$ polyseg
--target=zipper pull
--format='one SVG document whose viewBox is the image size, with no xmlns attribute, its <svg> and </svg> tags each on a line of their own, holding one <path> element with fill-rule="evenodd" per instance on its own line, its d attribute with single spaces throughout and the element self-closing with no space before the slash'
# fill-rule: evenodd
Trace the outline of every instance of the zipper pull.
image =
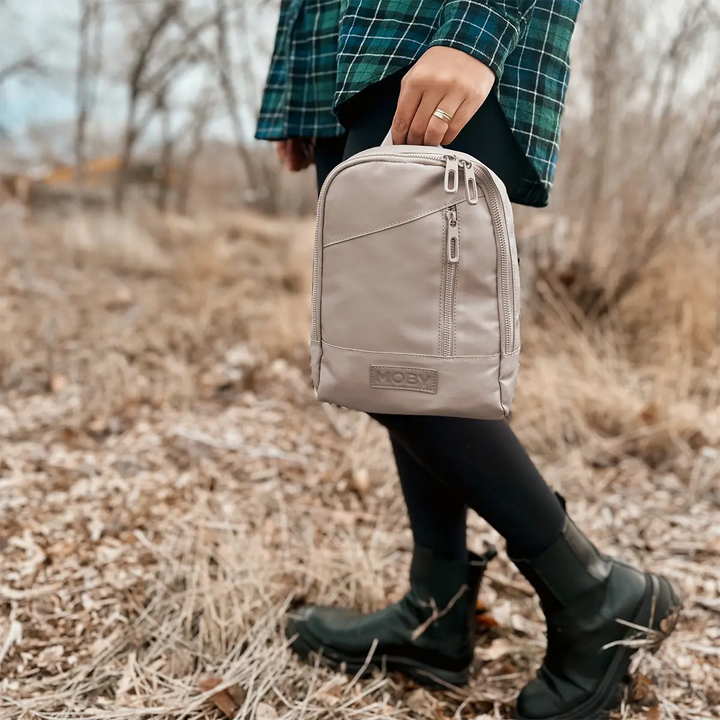
<svg viewBox="0 0 720 720">
<path fill-rule="evenodd" d="M 447 261 L 450 263 L 458 263 L 460 254 L 459 229 L 456 210 L 453 206 L 446 211 L 447 228 Z"/>
<path fill-rule="evenodd" d="M 445 171 L 444 184 L 445 192 L 450 193 L 454 193 L 458 190 L 459 184 L 459 164 L 457 156 L 451 155 L 445 155 Z"/>
<path fill-rule="evenodd" d="M 479 197 L 478 188 L 472 163 L 468 161 L 464 161 L 463 164 L 465 184 L 466 193 L 466 197 L 469 204 L 474 205 L 478 203 Z"/>
</svg>

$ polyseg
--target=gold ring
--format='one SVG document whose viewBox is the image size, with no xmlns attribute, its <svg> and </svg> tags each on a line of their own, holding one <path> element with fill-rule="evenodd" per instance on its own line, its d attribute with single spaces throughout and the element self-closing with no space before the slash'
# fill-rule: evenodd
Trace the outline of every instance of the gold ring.
<svg viewBox="0 0 720 720">
<path fill-rule="evenodd" d="M 438 107 L 433 113 L 433 115 L 448 124 L 452 121 L 452 116 Z"/>
</svg>

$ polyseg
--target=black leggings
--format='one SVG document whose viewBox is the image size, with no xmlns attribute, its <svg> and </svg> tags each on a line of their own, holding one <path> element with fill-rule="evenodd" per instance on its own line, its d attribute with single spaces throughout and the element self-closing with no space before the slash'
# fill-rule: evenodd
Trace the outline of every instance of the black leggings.
<svg viewBox="0 0 720 720">
<path fill-rule="evenodd" d="M 439 417 L 377 414 L 372 416 L 389 431 L 415 542 L 447 557 L 462 558 L 466 553 L 466 509 L 471 507 L 505 538 L 509 554 L 516 558 L 531 558 L 548 548 L 561 533 L 565 518 L 563 509 L 506 422 Z M 318 186 L 339 162 L 362 150 L 380 145 L 391 124 L 398 98 L 401 76 L 396 75 L 364 91 L 341 118 L 348 130 L 344 137 L 317 140 L 315 152 Z M 511 190 L 522 179 L 527 161 L 513 137 L 496 98 L 492 95 L 449 147 L 470 153 L 494 170 Z"/>
</svg>

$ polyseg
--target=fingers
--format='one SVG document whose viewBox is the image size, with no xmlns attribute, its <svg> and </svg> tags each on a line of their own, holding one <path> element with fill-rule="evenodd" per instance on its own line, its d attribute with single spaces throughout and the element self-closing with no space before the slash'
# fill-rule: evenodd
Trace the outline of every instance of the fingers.
<svg viewBox="0 0 720 720">
<path fill-rule="evenodd" d="M 283 165 L 289 171 L 294 172 L 299 169 L 296 154 L 293 146 L 294 140 L 292 139 L 286 139 L 277 142 L 277 151 Z"/>
<path fill-rule="evenodd" d="M 447 144 L 453 140 L 462 128 L 477 110 L 480 104 L 473 108 L 474 101 L 461 92 L 444 93 L 442 88 L 429 87 L 410 73 L 403 81 L 397 110 L 393 120 L 392 133 L 394 144 L 433 145 Z M 432 114 L 438 107 L 452 117 L 452 121 L 448 123 Z"/>
<path fill-rule="evenodd" d="M 408 74 L 401 82 L 401 88 L 396 111 L 392 124 L 392 135 L 393 145 L 406 144 L 409 130 L 423 96 L 422 88 L 416 83 L 412 82 L 412 74 Z"/>
<path fill-rule="evenodd" d="M 309 141 L 305 139 L 293 139 L 293 153 L 295 161 L 295 168 L 297 171 L 306 169 L 314 163 L 314 145 Z"/>
<path fill-rule="evenodd" d="M 441 95 L 433 92 L 426 92 L 422 96 L 413 116 L 409 123 L 404 120 L 405 114 L 401 116 L 408 129 L 404 140 L 396 141 L 394 132 L 393 139 L 394 144 L 403 144 L 434 146 L 450 144 L 477 111 L 481 104 L 480 99 L 474 96 L 464 97 L 458 94 Z M 452 117 L 449 123 L 433 114 L 438 107 Z M 393 129 L 395 129 L 399 114 L 395 118 Z"/>
<path fill-rule="evenodd" d="M 303 139 L 295 138 L 277 141 L 276 149 L 283 165 L 286 169 L 292 172 L 297 172 L 305 169 L 314 163 L 314 150 L 313 146 Z"/>
<path fill-rule="evenodd" d="M 423 144 L 428 145 L 440 145 L 449 142 L 445 140 L 450 125 L 454 122 L 459 108 L 464 104 L 461 96 L 446 95 L 435 106 L 432 111 L 425 130 Z M 451 123 L 445 121 L 432 114 L 438 108 L 442 110 L 452 117 Z"/>
<path fill-rule="evenodd" d="M 477 99 L 467 98 L 457 109 L 453 115 L 451 122 L 446 126 L 446 130 L 443 140 L 438 144 L 447 145 L 453 142 L 464 127 L 480 108 L 481 104 Z M 442 105 L 442 109 L 446 109 Z"/>
<path fill-rule="evenodd" d="M 411 122 L 407 138 L 407 143 L 415 145 L 423 145 L 426 132 L 433 113 L 442 97 L 442 93 L 436 90 L 428 89 L 423 95 L 414 117 Z"/>
<path fill-rule="evenodd" d="M 286 169 L 290 169 L 288 161 L 287 140 L 281 140 L 276 142 L 276 150 L 282 164 Z"/>
</svg>

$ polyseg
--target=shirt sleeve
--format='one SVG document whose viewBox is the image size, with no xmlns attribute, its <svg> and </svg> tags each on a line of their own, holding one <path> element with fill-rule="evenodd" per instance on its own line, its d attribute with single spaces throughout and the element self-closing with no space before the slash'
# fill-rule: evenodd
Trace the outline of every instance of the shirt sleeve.
<svg viewBox="0 0 720 720">
<path fill-rule="evenodd" d="M 535 4 L 537 0 L 446 0 L 441 11 L 439 27 L 431 42 L 431 46 L 447 46 L 466 52 L 490 67 L 498 78 L 501 76 L 505 61 L 516 46 L 522 36 Z"/>
</svg>

